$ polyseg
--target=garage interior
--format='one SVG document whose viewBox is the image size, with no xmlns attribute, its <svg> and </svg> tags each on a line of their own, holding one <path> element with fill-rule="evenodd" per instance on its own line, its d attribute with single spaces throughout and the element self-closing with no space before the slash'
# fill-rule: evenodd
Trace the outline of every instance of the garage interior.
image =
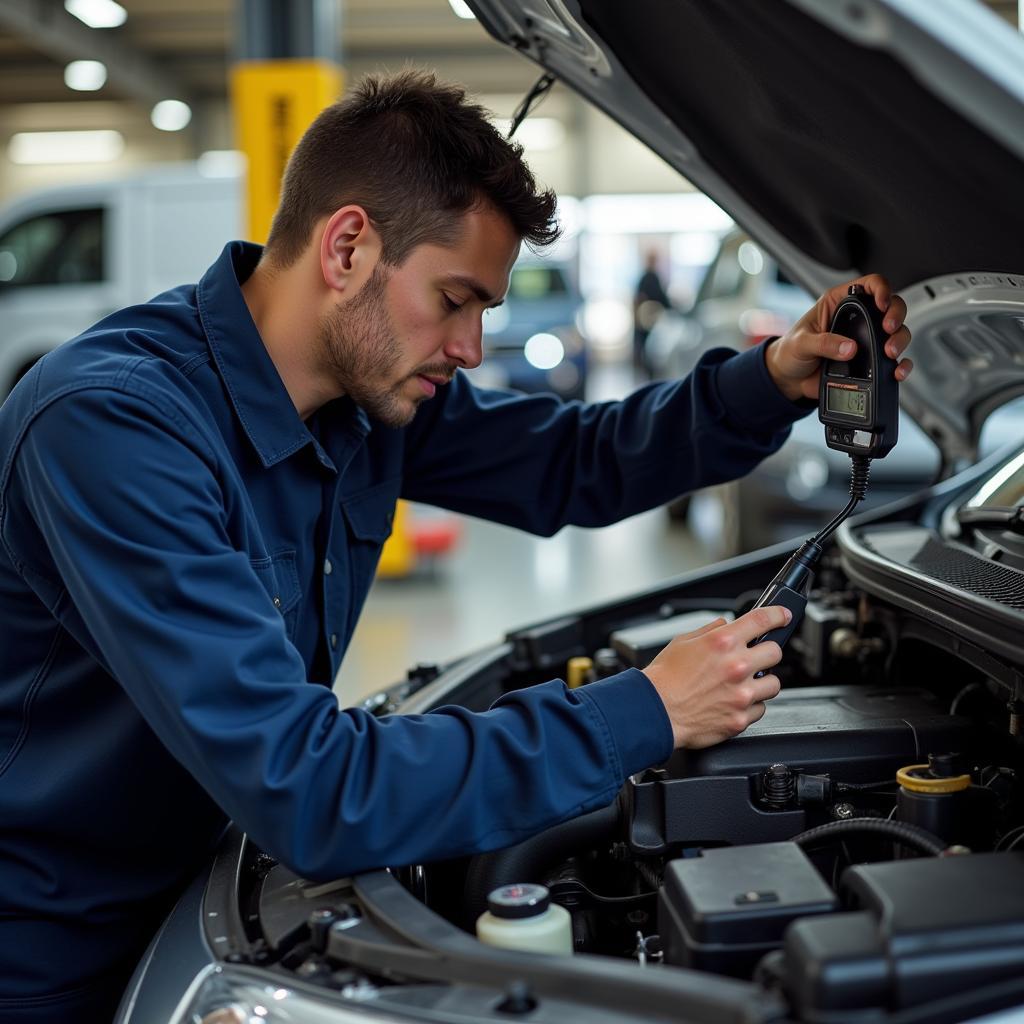
<svg viewBox="0 0 1024 1024">
<path fill-rule="evenodd" d="M 245 17 L 266 18 L 273 5 L 216 0 L 126 0 L 122 25 L 94 28 L 70 14 L 58 0 L 5 0 L 0 14 L 0 204 L 38 188 L 121 175 L 159 164 L 192 160 L 229 173 L 239 166 L 229 97 L 229 67 L 245 40 Z M 458 540 L 440 554 L 427 553 L 415 570 L 377 580 L 335 684 L 342 701 L 351 703 L 400 678 L 416 663 L 444 663 L 509 630 L 584 602 L 605 600 L 713 560 L 729 550 L 716 545 L 715 500 L 695 530 L 657 510 L 596 532 L 571 528 L 548 540 L 472 519 L 441 525 L 457 531 Z M 421 66 L 462 84 L 504 124 L 537 78 L 537 67 L 497 44 L 474 19 L 445 0 L 337 0 L 335 50 L 347 83 L 367 73 Z M 536 176 L 562 196 L 585 198 L 678 196 L 692 187 L 615 123 L 566 88 L 556 86 L 521 135 Z M 591 274 L 592 300 L 612 301 L 615 324 L 593 359 L 585 393 L 592 401 L 620 397 L 638 383 L 627 351 L 630 291 L 641 271 L 644 253 L 653 246 L 665 257 L 675 242 L 651 219 L 649 201 L 641 204 L 624 235 L 625 246 L 592 248 L 591 261 L 614 254 L 606 269 Z M 104 162 L 17 163 L 11 157 L 11 140 L 24 133 L 73 131 L 118 131 L 119 155 Z M 704 230 L 691 230 L 683 213 L 678 236 L 694 250 L 693 263 L 669 269 L 683 304 L 690 297 L 702 263 L 713 255 Z M 167 99 L 188 105 L 188 123 L 176 130 L 161 130 L 153 124 L 153 107 Z M 1017 0 L 988 0 L 987 5 L 1010 23 L 1018 23 Z M 90 89 L 71 87 L 67 76 L 76 65 Z M 725 219 L 712 224 L 716 236 L 729 221 Z"/>
</svg>

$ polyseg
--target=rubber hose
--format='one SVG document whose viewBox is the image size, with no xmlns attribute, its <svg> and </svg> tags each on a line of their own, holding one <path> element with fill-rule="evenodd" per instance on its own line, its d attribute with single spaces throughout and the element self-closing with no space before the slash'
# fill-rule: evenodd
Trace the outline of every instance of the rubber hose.
<svg viewBox="0 0 1024 1024">
<path fill-rule="evenodd" d="M 878 818 L 869 818 L 863 817 L 831 822 L 811 829 L 792 837 L 792 841 L 801 846 L 808 846 L 822 839 L 872 833 L 887 837 L 903 845 L 923 853 L 936 856 L 940 855 L 949 846 L 946 842 L 923 828 L 907 823 Z"/>
<path fill-rule="evenodd" d="M 606 807 L 556 825 L 516 845 L 473 857 L 468 868 L 464 891 L 464 906 L 468 915 L 467 926 L 474 927 L 477 917 L 487 909 L 487 896 L 495 889 L 508 884 L 540 881 L 548 869 L 582 850 L 591 848 L 602 842 L 614 840 L 622 817 L 619 800 Z"/>
</svg>

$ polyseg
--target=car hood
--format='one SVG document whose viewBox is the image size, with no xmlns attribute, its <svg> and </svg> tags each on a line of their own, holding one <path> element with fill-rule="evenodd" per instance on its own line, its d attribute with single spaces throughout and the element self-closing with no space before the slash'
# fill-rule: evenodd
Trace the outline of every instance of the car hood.
<svg viewBox="0 0 1024 1024">
<path fill-rule="evenodd" d="M 908 301 L 917 371 L 903 387 L 903 405 L 939 446 L 949 468 L 975 458 L 981 423 L 991 409 L 1024 390 L 1024 209 L 1018 194 L 1024 177 L 1024 39 L 990 10 L 961 0 L 647 0 L 470 0 L 489 33 L 535 61 L 605 111 L 729 212 L 795 279 L 814 294 L 864 272 L 884 273 Z"/>
</svg>

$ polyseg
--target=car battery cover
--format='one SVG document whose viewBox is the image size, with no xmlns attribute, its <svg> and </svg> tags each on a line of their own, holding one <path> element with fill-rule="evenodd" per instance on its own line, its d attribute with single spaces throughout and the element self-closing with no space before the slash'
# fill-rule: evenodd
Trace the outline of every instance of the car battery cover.
<svg viewBox="0 0 1024 1024">
<path fill-rule="evenodd" d="M 797 917 L 835 912 L 839 901 L 800 848 L 791 842 L 708 849 L 699 857 L 678 859 L 668 864 L 659 897 L 659 929 L 665 951 L 666 962 L 740 977 L 749 976 L 758 960 L 766 953 L 781 946 L 785 927 Z"/>
</svg>

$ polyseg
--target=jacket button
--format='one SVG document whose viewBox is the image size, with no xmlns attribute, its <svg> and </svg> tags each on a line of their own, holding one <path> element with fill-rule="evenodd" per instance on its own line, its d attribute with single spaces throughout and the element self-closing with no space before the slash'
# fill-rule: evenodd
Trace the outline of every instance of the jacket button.
<svg viewBox="0 0 1024 1024">
<path fill-rule="evenodd" d="M 275 607 L 280 608 L 282 603 L 279 596 L 274 596 L 273 601 Z"/>
<path fill-rule="evenodd" d="M 323 567 L 323 571 L 325 575 L 329 575 L 332 573 L 333 569 L 332 563 L 329 559 L 325 559 Z"/>
<path fill-rule="evenodd" d="M 336 633 L 332 633 L 330 637 L 330 644 L 332 649 L 336 649 L 338 644 L 338 636 Z"/>
</svg>

